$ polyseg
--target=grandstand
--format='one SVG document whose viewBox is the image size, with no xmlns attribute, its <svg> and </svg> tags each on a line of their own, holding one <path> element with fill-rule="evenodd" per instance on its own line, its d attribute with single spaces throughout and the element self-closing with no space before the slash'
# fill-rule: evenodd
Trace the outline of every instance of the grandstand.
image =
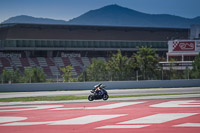
<svg viewBox="0 0 200 133">
<path fill-rule="evenodd" d="M 146 46 L 154 48 L 159 56 L 165 57 L 168 50 L 168 40 L 179 39 L 189 39 L 189 29 L 169 28 L 149 28 L 127 27 L 98 26 L 90 26 L 68 25 L 55 25 L 33 24 L 0 24 L 0 72 L 1 74 L 3 69 L 7 69 L 12 70 L 19 69 L 22 75 L 25 68 L 38 67 L 42 68 L 48 78 L 53 78 L 60 77 L 61 75 L 60 67 L 63 67 L 67 65 L 73 65 L 72 73 L 75 78 L 91 63 L 92 58 L 97 58 L 102 60 L 107 61 L 111 54 L 116 52 L 119 48 L 124 55 L 131 56 L 134 52 L 138 50 L 137 47 Z"/>
</svg>

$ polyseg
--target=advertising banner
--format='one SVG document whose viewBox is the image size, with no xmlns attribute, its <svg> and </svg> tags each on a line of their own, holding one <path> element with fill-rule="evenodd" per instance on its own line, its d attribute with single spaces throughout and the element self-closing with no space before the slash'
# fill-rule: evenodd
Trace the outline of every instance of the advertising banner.
<svg viewBox="0 0 200 133">
<path fill-rule="evenodd" d="M 200 52 L 200 40 L 173 40 L 175 41 L 170 41 L 168 42 L 168 46 L 169 52 Z"/>
</svg>

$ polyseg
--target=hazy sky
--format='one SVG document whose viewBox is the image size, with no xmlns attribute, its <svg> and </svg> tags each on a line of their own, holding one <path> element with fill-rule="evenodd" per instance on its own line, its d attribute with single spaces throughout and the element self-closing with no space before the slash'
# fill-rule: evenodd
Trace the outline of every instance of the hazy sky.
<svg viewBox="0 0 200 133">
<path fill-rule="evenodd" d="M 184 17 L 189 18 L 193 18 L 199 16 L 200 16 L 200 0 L 0 0 L 0 22 L 1 22 L 11 17 L 19 15 L 28 15 L 36 17 L 50 18 L 57 19 L 68 20 L 77 17 L 86 12 L 90 10 L 92 10 L 103 7 L 104 6 L 112 4 L 116 4 L 142 12 L 146 13 L 155 14 L 170 14 Z"/>
</svg>

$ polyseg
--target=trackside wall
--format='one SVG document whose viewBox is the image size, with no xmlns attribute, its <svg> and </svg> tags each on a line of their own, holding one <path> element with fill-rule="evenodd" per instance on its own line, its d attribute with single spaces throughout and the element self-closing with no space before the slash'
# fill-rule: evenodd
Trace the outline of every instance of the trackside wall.
<svg viewBox="0 0 200 133">
<path fill-rule="evenodd" d="M 91 90 L 94 85 L 100 83 L 98 82 L 71 82 L 69 83 L 41 83 L 15 84 L 0 84 L 0 92 L 14 92 L 33 91 L 47 91 L 66 90 Z M 105 84 L 107 89 L 128 89 L 147 88 L 163 88 L 182 87 L 200 87 L 200 79 L 196 79 L 198 80 L 162 80 L 142 81 L 106 81 L 100 82 L 104 84 Z"/>
</svg>

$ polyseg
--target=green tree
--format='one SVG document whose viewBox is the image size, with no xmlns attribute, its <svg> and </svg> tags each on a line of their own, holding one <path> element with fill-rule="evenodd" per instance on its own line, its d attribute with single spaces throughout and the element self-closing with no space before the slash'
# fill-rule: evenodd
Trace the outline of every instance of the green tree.
<svg viewBox="0 0 200 133">
<path fill-rule="evenodd" d="M 93 58 L 92 61 L 92 62 L 87 68 L 85 72 L 82 76 L 85 76 L 82 78 L 86 78 L 87 81 L 99 81 L 108 80 L 107 72 L 106 67 L 106 63 L 102 60 Z"/>
<path fill-rule="evenodd" d="M 170 67 L 170 72 L 168 73 L 170 73 L 169 77 L 170 75 L 170 80 L 181 79 L 180 75 L 178 71 L 178 70 L 171 68 Z"/>
<path fill-rule="evenodd" d="M 139 65 L 140 71 L 142 72 L 143 78 L 144 80 L 151 79 L 156 76 L 157 71 L 156 73 L 156 71 L 158 67 L 158 62 L 155 51 L 151 48 L 146 47 L 142 46 L 141 49 L 140 47 L 138 53 L 137 51 L 136 57 L 135 57 Z"/>
<path fill-rule="evenodd" d="M 200 52 L 195 58 L 193 64 L 192 63 L 193 67 L 192 74 L 191 73 L 193 79 L 194 78 L 200 78 Z"/>
<path fill-rule="evenodd" d="M 46 77 L 42 69 L 37 67 L 36 68 L 32 68 L 32 74 L 31 72 L 32 75 L 32 79 L 31 77 L 32 82 L 35 82 L 33 83 L 38 82 L 45 82 L 46 81 Z"/>
<path fill-rule="evenodd" d="M 111 59 L 107 62 L 107 69 L 110 73 L 113 80 L 126 80 L 127 78 L 128 73 L 129 75 L 129 60 L 127 56 L 122 56 L 122 54 L 120 50 L 119 49 L 117 53 L 112 55 Z"/>
<path fill-rule="evenodd" d="M 184 71 L 184 77 L 182 78 L 189 79 L 190 79 L 190 68 L 189 70 L 188 65 Z"/>
<path fill-rule="evenodd" d="M 12 83 L 18 83 L 22 82 L 22 77 L 19 71 L 19 69 L 17 69 L 14 71 L 13 72 L 11 79 Z"/>
<path fill-rule="evenodd" d="M 4 83 L 18 83 L 22 82 L 22 79 L 21 81 L 22 77 L 18 69 L 14 70 L 9 70 L 3 69 L 3 71 L 1 75 L 1 82 Z"/>
<path fill-rule="evenodd" d="M 72 81 L 72 73 L 71 69 L 72 71 L 72 67 L 73 66 L 69 65 L 68 66 L 60 68 L 60 69 L 63 73 L 62 76 L 64 80 L 64 82 L 68 82 Z"/>
<path fill-rule="evenodd" d="M 33 68 L 26 68 L 24 72 L 24 76 L 23 81 L 26 83 L 30 83 L 45 82 L 46 81 L 46 77 L 42 69 L 37 67 Z"/>
<path fill-rule="evenodd" d="M 32 81 L 33 74 L 32 73 L 32 69 L 30 68 L 25 68 L 24 73 L 23 81 L 26 83 L 31 83 Z"/>
<path fill-rule="evenodd" d="M 1 77 L 2 77 L 2 83 L 9 83 L 10 80 L 11 82 L 12 71 L 11 70 L 3 69 Z"/>
<path fill-rule="evenodd" d="M 140 69 L 140 56 L 137 54 L 133 54 L 131 58 L 129 60 L 129 67 L 130 71 L 129 69 L 130 73 L 128 73 L 132 76 L 134 76 L 136 80 L 138 80 L 140 76 L 139 77 Z"/>
</svg>

